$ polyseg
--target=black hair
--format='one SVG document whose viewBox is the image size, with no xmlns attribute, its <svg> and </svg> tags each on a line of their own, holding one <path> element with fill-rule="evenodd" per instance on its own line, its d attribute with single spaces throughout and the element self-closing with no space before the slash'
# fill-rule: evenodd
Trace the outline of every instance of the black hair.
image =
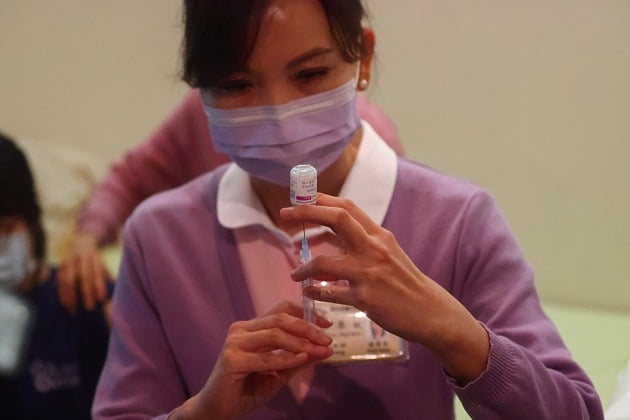
<svg viewBox="0 0 630 420">
<path fill-rule="evenodd" d="M 219 81 L 242 68 L 246 63 L 253 49 L 264 16 L 273 0 L 184 0 L 184 11 L 183 16 L 184 26 L 182 79 L 192 87 L 203 88 L 211 88 Z M 331 34 L 341 50 L 342 56 L 347 62 L 353 62 L 363 57 L 367 52 L 362 30 L 362 22 L 366 14 L 361 0 L 320 0 L 330 26 Z"/>
<path fill-rule="evenodd" d="M 19 147 L 8 137 L 0 133 L 0 217 L 16 216 L 24 219 L 32 239 L 34 258 L 40 266 L 45 259 L 46 240 L 41 220 L 41 209 L 37 197 L 34 179 L 25 155 Z"/>
</svg>

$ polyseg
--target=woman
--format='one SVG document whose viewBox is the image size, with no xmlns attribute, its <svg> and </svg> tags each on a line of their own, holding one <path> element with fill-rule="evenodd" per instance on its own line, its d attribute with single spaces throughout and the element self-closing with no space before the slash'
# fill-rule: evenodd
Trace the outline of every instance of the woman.
<svg viewBox="0 0 630 420">
<path fill-rule="evenodd" d="M 0 135 L 0 292 L 17 294 L 30 303 L 34 309 L 35 317 L 23 358 L 23 366 L 10 377 L 0 377 L 0 417 L 10 419 L 58 418 L 69 419 L 89 419 L 92 400 L 100 372 L 105 360 L 109 331 L 104 312 L 108 302 L 92 311 L 81 310 L 72 316 L 61 307 L 56 288 L 57 270 L 45 263 L 45 235 L 42 228 L 41 216 L 32 175 L 24 154 L 10 139 Z M 5 319 L 0 321 L 0 328 L 10 328 Z"/>
<path fill-rule="evenodd" d="M 356 117 L 355 94 L 369 85 L 374 33 L 360 26 L 364 13 L 360 0 L 185 1 L 184 80 L 201 89 L 215 147 L 235 161 L 183 187 L 151 199 L 135 211 L 125 232 L 125 253 L 115 296 L 112 341 L 93 410 L 96 418 L 168 416 L 173 419 L 230 418 L 409 418 L 452 419 L 454 394 L 474 418 L 602 418 L 601 405 L 590 381 L 569 355 L 553 325 L 542 311 L 533 284 L 533 277 L 498 209 L 482 189 L 397 157 L 368 125 Z M 299 282 L 309 277 L 346 281 L 305 289 L 312 299 L 355 306 L 387 331 L 409 341 L 408 360 L 390 363 L 325 365 L 318 363 L 332 355 L 331 338 L 320 330 L 332 324 L 321 316 L 315 325 L 303 321 L 298 304 L 277 302 L 300 299 L 300 287 L 288 279 Z M 317 205 L 288 208 L 288 171 L 297 163 L 311 163 L 319 170 Z M 298 267 L 297 259 L 303 223 L 315 258 Z"/>
</svg>

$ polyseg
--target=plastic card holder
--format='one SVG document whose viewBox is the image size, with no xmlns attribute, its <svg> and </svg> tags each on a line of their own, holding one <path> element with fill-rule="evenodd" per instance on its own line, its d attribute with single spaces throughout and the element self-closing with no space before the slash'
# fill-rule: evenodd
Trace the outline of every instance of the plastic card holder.
<svg viewBox="0 0 630 420">
<path fill-rule="evenodd" d="M 333 338 L 333 355 L 322 363 L 335 364 L 395 361 L 404 361 L 409 359 L 408 341 L 386 331 L 367 317 L 365 313 L 353 307 L 349 306 L 317 301 L 315 311 L 331 320 L 333 324 L 330 328 L 326 329 L 326 333 Z"/>
</svg>

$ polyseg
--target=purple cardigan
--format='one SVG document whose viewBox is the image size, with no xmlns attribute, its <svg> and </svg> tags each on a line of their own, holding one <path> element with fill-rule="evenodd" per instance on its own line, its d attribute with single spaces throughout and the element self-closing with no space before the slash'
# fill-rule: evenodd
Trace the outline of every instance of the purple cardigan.
<svg viewBox="0 0 630 420">
<path fill-rule="evenodd" d="M 487 370 L 476 380 L 462 389 L 451 381 L 428 350 L 417 344 L 410 344 L 410 360 L 396 363 L 317 367 L 311 388 L 302 405 L 297 404 L 286 386 L 270 403 L 250 416 L 256 419 L 305 418 L 410 419 L 415 418 L 454 419 L 453 399 L 456 394 L 474 419 L 602 419 L 600 400 L 591 382 L 571 357 L 552 323 L 543 312 L 533 284 L 533 275 L 498 208 L 488 194 L 477 187 L 400 158 L 395 191 L 383 226 L 392 231 L 417 266 L 461 301 L 490 332 L 491 348 Z M 136 210 L 125 228 L 123 260 L 114 298 L 113 328 L 107 361 L 98 387 L 93 410 L 95 418 L 144 418 L 165 415 L 203 387 L 221 348 L 230 323 L 256 316 L 245 282 L 233 233 L 219 225 L 216 216 L 216 192 L 224 167 L 181 187 L 151 198 Z"/>
</svg>

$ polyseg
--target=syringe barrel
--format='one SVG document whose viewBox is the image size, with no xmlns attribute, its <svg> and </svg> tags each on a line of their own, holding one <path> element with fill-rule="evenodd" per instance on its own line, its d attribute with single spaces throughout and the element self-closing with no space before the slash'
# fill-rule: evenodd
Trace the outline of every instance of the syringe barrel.
<svg viewBox="0 0 630 420">
<path fill-rule="evenodd" d="M 316 323 L 316 319 L 315 304 L 314 300 L 308 297 L 302 292 L 302 300 L 304 315 L 305 320 L 312 323 Z M 312 279 L 308 278 L 302 282 L 302 290 L 307 287 L 312 285 Z"/>
</svg>

